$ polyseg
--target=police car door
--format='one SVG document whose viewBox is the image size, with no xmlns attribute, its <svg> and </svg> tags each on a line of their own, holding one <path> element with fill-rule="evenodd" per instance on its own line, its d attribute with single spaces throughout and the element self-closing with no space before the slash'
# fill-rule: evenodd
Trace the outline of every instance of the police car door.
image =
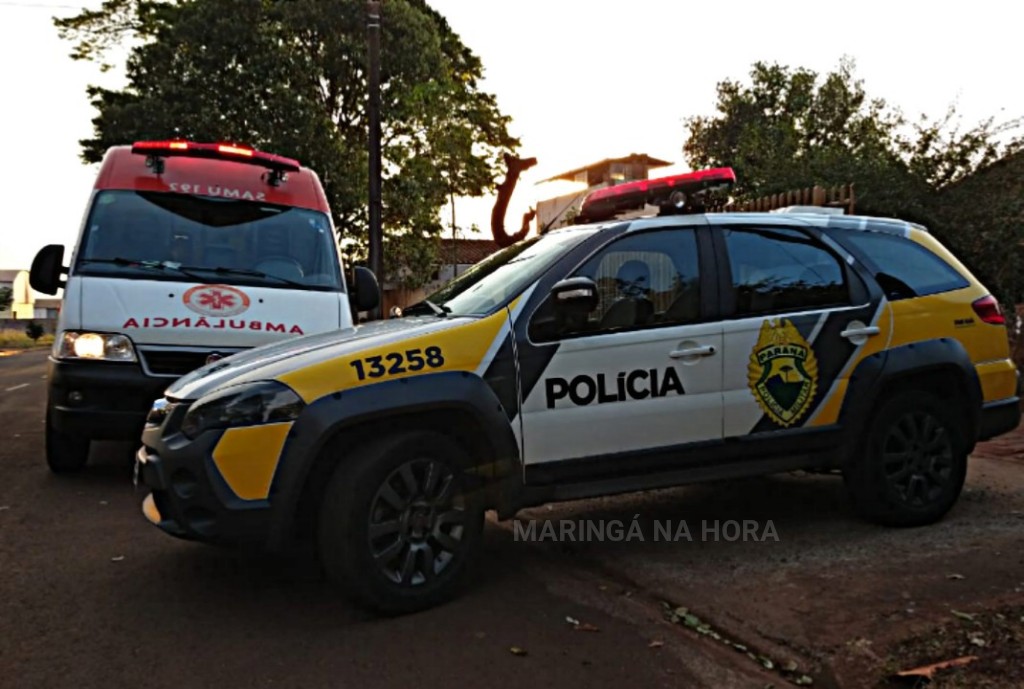
<svg viewBox="0 0 1024 689">
<path fill-rule="evenodd" d="M 598 289 L 597 305 L 592 310 L 558 319 L 551 317 L 557 307 L 550 293 L 529 317 L 527 334 L 517 328 L 517 340 L 527 337 L 519 349 L 523 384 L 522 433 L 527 482 L 538 482 L 590 478 L 602 473 L 621 475 L 640 470 L 636 453 L 721 438 L 722 326 L 714 317 L 715 283 L 705 269 L 714 253 L 704 220 L 683 217 L 652 220 L 617 235 L 559 278 L 590 278 Z"/>
<path fill-rule="evenodd" d="M 890 328 L 883 299 L 858 276 L 851 257 L 809 223 L 803 225 L 781 214 L 778 220 L 739 224 L 724 218 L 710 218 L 720 266 L 724 337 L 724 436 L 757 441 L 759 450 L 765 457 L 786 447 L 766 444 L 762 441 L 794 442 L 792 451 L 813 450 L 815 442 L 829 443 L 828 433 L 809 433 L 813 427 L 829 427 L 836 422 L 851 367 L 860 357 L 883 348 Z"/>
</svg>

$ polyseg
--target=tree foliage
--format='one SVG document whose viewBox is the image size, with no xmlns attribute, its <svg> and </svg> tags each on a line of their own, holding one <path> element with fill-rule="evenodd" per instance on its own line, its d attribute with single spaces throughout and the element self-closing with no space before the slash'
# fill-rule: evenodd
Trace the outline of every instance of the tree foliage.
<svg viewBox="0 0 1024 689">
<path fill-rule="evenodd" d="M 10 308 L 13 301 L 13 290 L 9 287 L 0 287 L 0 312 Z"/>
<path fill-rule="evenodd" d="M 229 140 L 297 158 L 321 175 L 341 238 L 352 259 L 364 256 L 368 219 L 365 2 L 356 0 L 105 0 L 100 9 L 55 21 L 61 36 L 73 42 L 72 58 L 103 62 L 112 47 L 134 41 L 126 66 L 128 85 L 123 91 L 90 86 L 89 96 L 97 111 L 93 137 L 82 141 L 82 158 L 89 163 L 99 160 L 108 147 L 137 139 L 179 137 L 201 140 Z M 520 145 L 506 130 L 510 119 L 499 111 L 495 97 L 479 88 L 484 66 L 425 0 L 388 0 L 382 4 L 381 77 L 383 184 L 383 221 L 387 235 L 386 270 L 395 277 L 401 260 L 408 269 L 400 280 L 408 285 L 421 282 L 431 271 L 441 224 L 439 211 L 451 196 L 478 196 L 493 188 L 502 154 Z"/>
<path fill-rule="evenodd" d="M 749 84 L 729 79 L 718 83 L 715 115 L 688 118 L 689 137 L 682 150 L 692 167 L 731 166 L 737 173 L 736 194 L 745 199 L 816 185 L 828 187 L 850 183 L 855 184 L 857 212 L 895 217 L 923 223 L 954 248 L 980 276 L 1007 299 L 1024 296 L 1010 278 L 1011 266 L 1004 265 L 1007 256 L 1017 256 L 1013 249 L 1023 237 L 1019 223 L 1016 230 L 1006 226 L 968 194 L 953 194 L 952 190 L 1020 148 L 1020 140 L 1007 136 L 1020 127 L 1020 119 L 998 125 L 992 117 L 964 130 L 953 106 L 937 118 L 922 117 L 913 122 L 881 99 L 869 97 L 851 59 L 843 59 L 835 70 L 822 76 L 808 69 L 756 62 L 751 69 Z M 975 238 L 967 242 L 966 229 L 954 218 L 971 216 Z M 977 236 L 989 236 L 996 245 L 977 241 Z M 1016 241 L 1005 235 L 1015 233 Z"/>
</svg>

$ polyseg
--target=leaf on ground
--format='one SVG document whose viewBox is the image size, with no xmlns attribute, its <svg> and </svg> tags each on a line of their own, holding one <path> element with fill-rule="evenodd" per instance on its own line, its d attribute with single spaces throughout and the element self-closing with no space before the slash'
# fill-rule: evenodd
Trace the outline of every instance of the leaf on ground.
<svg viewBox="0 0 1024 689">
<path fill-rule="evenodd" d="M 963 666 L 977 660 L 977 656 L 965 656 L 957 658 L 903 671 L 897 672 L 895 676 L 904 677 L 915 677 L 932 678 L 937 670 L 953 667 Z"/>
<path fill-rule="evenodd" d="M 111 561 L 115 562 L 119 562 L 124 560 L 126 556 L 120 555 L 119 556 L 115 556 L 111 558 Z"/>
<path fill-rule="evenodd" d="M 794 679 L 794 683 L 800 686 L 809 686 L 813 684 L 813 679 L 807 675 L 803 675 L 795 680 Z"/>
<path fill-rule="evenodd" d="M 797 662 L 792 660 L 788 660 L 782 667 L 783 670 L 787 672 L 793 673 L 797 671 L 799 666 Z"/>
<path fill-rule="evenodd" d="M 660 640 L 652 640 L 648 645 L 649 648 L 661 648 L 664 644 L 664 642 Z"/>
<path fill-rule="evenodd" d="M 513 646 L 509 648 L 510 653 L 517 656 L 527 656 L 527 650 L 517 646 Z"/>
<path fill-rule="evenodd" d="M 954 580 L 961 580 L 965 579 L 964 575 L 959 574 L 955 573 L 950 573 L 952 574 L 947 575 L 947 579 Z"/>
<path fill-rule="evenodd" d="M 964 620 L 974 622 L 976 615 L 967 613 L 955 610 L 951 610 L 950 613 L 959 618 Z"/>
</svg>

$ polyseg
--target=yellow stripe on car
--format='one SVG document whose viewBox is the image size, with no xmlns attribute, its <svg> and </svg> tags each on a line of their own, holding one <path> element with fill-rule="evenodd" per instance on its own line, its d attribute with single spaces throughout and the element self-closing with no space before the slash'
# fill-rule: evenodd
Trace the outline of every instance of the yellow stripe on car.
<svg viewBox="0 0 1024 689">
<path fill-rule="evenodd" d="M 384 381 L 432 373 L 454 371 L 476 371 L 508 317 L 506 309 L 502 309 L 489 317 L 406 339 L 402 339 L 335 359 L 325 360 L 281 376 L 279 380 L 288 385 L 306 402 L 310 403 L 326 395 Z"/>
<path fill-rule="evenodd" d="M 286 437 L 293 424 L 289 422 L 227 429 L 213 451 L 214 463 L 227 484 L 238 497 L 245 500 L 254 500 L 267 498 Z"/>
</svg>

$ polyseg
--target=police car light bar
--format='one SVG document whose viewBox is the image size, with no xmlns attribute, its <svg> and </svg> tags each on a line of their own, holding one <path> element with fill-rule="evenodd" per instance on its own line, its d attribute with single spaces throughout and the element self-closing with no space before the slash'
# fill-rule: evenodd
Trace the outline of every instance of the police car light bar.
<svg viewBox="0 0 1024 689">
<path fill-rule="evenodd" d="M 695 207 L 694 201 L 703 197 L 707 192 L 731 187 L 737 181 L 734 171 L 728 167 L 708 169 L 660 178 L 635 181 L 598 189 L 586 197 L 576 218 L 577 223 L 607 220 L 624 211 L 639 209 L 646 205 L 657 205 L 663 213 L 684 212 Z"/>
<path fill-rule="evenodd" d="M 279 172 L 298 172 L 301 164 L 296 160 L 273 154 L 262 152 L 246 147 L 222 143 L 202 143 L 178 140 L 170 141 L 137 141 L 132 145 L 131 152 L 157 158 L 176 156 L 219 159 L 254 164 Z"/>
</svg>

